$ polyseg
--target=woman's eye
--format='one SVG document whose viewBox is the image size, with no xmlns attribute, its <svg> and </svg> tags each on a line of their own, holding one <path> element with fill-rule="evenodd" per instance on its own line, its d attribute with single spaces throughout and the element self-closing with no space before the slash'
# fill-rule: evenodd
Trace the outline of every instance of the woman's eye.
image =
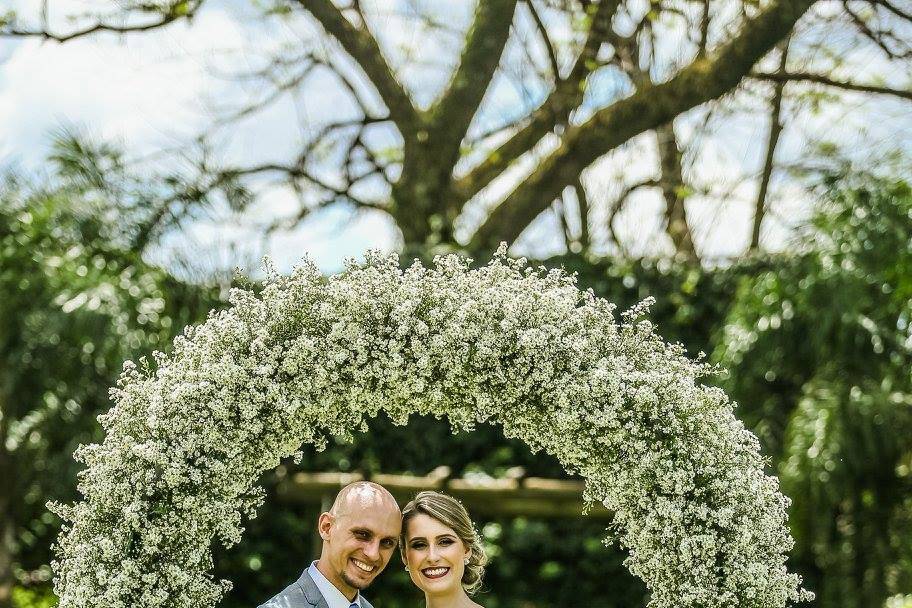
<svg viewBox="0 0 912 608">
<path fill-rule="evenodd" d="M 453 541 L 450 539 L 442 539 L 439 543 L 443 546 L 448 546 L 453 544 Z"/>
<path fill-rule="evenodd" d="M 424 543 L 414 543 L 410 546 L 414 549 L 421 549 L 425 547 Z"/>
</svg>

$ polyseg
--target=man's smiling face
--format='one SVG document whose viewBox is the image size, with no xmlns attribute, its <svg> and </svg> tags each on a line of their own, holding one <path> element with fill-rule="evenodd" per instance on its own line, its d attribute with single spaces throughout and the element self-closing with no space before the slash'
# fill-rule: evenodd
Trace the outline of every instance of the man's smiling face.
<svg viewBox="0 0 912 608">
<path fill-rule="evenodd" d="M 358 590 L 366 588 L 385 567 L 395 549 L 401 526 L 401 516 L 395 500 L 383 489 L 372 485 L 360 484 L 340 495 L 332 511 L 322 514 L 319 521 L 319 530 L 324 542 L 320 560 L 317 565 L 322 574 L 348 598 L 353 599 Z"/>
</svg>

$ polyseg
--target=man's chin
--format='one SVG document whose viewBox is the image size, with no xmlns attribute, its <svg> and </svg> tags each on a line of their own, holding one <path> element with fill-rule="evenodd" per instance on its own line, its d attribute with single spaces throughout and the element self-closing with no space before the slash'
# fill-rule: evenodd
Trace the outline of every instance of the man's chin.
<svg viewBox="0 0 912 608">
<path fill-rule="evenodd" d="M 372 583 L 375 576 L 368 577 L 354 576 L 350 575 L 347 571 L 343 571 L 341 577 L 346 584 L 355 589 L 363 589 L 368 587 Z"/>
</svg>

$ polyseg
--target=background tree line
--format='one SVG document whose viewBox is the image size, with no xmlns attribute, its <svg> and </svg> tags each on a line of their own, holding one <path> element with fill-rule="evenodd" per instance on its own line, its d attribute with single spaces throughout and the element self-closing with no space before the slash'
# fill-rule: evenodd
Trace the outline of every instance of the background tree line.
<svg viewBox="0 0 912 608">
<path fill-rule="evenodd" d="M 817 595 L 820 607 L 882 606 L 886 599 L 912 590 L 912 340 L 909 327 L 912 303 L 912 190 L 907 182 L 844 169 L 818 179 L 819 204 L 791 252 L 750 257 L 719 269 L 708 269 L 690 260 L 597 258 L 572 254 L 543 261 L 578 273 L 580 284 L 626 308 L 650 294 L 658 300 L 650 314 L 666 338 L 684 343 L 691 353 L 704 352 L 728 371 L 717 379 L 740 403 L 738 414 L 761 437 L 771 468 L 793 501 L 790 524 L 797 542 L 791 561 Z M 117 167 L 115 149 L 96 150 L 85 163 L 87 147 L 62 138 L 52 161 L 57 170 L 41 186 L 9 178 L 0 197 L 0 241 L 2 393 L 0 464 L 4 466 L 2 571 L 6 602 L 19 607 L 49 605 L 49 549 L 58 525 L 43 507 L 45 500 L 73 500 L 76 471 L 69 454 L 78 442 L 100 439 L 95 415 L 107 408 L 106 391 L 118 374 L 121 361 L 164 348 L 184 324 L 201 321 L 210 308 L 223 305 L 223 289 L 178 281 L 165 270 L 147 265 L 129 243 L 143 224 L 94 177 L 97 164 Z M 623 568 L 623 551 L 602 545 L 603 523 L 519 518 L 478 522 L 493 556 L 484 602 L 489 608 L 565 605 L 642 606 L 647 590 Z M 451 435 L 447 422 L 420 418 L 401 428 L 379 418 L 354 444 L 334 444 L 322 453 L 308 453 L 299 467 L 305 470 L 344 470 L 423 473 L 445 463 L 456 473 L 498 474 L 520 465 L 531 475 L 566 477 L 559 464 L 484 426 L 471 435 Z M 296 468 L 288 462 L 263 480 L 271 495 L 240 545 L 217 555 L 217 572 L 237 582 L 227 606 L 253 606 L 295 577 L 311 556 L 313 513 L 277 500 L 275 485 Z M 394 561 L 372 591 L 379 605 L 410 607 L 419 599 Z"/>
</svg>

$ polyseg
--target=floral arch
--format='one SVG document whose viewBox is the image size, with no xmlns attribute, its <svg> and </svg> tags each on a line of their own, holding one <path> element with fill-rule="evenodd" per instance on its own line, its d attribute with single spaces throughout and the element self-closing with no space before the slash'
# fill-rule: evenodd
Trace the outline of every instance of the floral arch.
<svg viewBox="0 0 912 608">
<path fill-rule="evenodd" d="M 382 409 L 402 425 L 413 412 L 447 417 L 455 429 L 469 430 L 481 420 L 502 425 L 505 434 L 551 454 L 586 479 L 585 500 L 601 502 L 616 513 L 608 537 L 630 550 L 626 567 L 650 587 L 652 608 L 779 607 L 810 597 L 784 563 L 792 542 L 785 524 L 788 499 L 779 492 L 777 480 L 765 474 L 757 440 L 739 422 L 725 393 L 697 382 L 708 368 L 687 358 L 680 346 L 665 343 L 642 317 L 643 305 L 615 319 L 613 305 L 577 288 L 574 278 L 558 270 L 532 269 L 500 252 L 489 265 L 475 269 L 456 255 L 437 258 L 431 270 L 418 263 L 402 271 L 395 256 L 375 256 L 328 279 L 307 263 L 285 278 L 272 272 L 261 293 L 235 289 L 230 306 L 177 338 L 169 356 L 156 352 L 154 365 L 126 363 L 109 412 L 100 418 L 107 435 L 101 445 L 81 446 L 76 457 L 86 465 L 79 487 L 84 499 L 72 506 L 53 506 L 66 522 L 58 542 L 55 585 L 61 608 L 198 608 L 216 605 L 231 584 L 212 577 L 212 541 L 233 545 L 263 497 L 256 479 L 307 443 L 323 446 L 328 433 L 348 437 Z"/>
</svg>

